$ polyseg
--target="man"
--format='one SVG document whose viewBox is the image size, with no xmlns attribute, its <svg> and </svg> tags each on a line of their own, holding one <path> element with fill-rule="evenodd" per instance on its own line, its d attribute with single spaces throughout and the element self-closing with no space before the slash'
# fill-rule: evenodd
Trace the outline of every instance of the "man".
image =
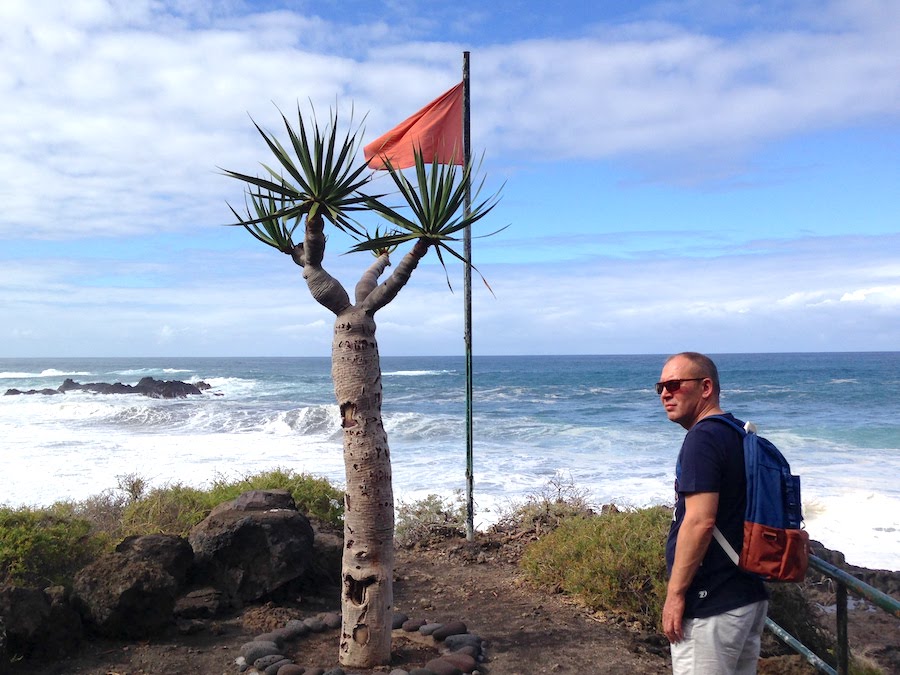
<svg viewBox="0 0 900 675">
<path fill-rule="evenodd" d="M 711 537 L 716 525 L 736 550 L 741 550 L 746 491 L 742 438 L 738 432 L 725 423 L 708 417 L 724 414 L 719 404 L 720 386 L 717 368 L 709 357 L 693 352 L 685 352 L 671 357 L 666 361 L 656 388 L 668 418 L 688 430 L 676 463 L 676 507 L 667 543 L 666 559 L 669 578 L 662 618 L 664 634 L 670 640 L 674 675 L 743 675 L 756 673 L 762 632 L 767 612 L 767 592 L 761 580 L 739 569 Z"/>
</svg>

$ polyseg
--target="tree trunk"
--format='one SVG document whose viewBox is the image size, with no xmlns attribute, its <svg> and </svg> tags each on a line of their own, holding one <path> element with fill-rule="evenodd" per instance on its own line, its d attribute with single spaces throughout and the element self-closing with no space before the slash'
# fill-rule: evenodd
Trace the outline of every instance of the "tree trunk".
<svg viewBox="0 0 900 675">
<path fill-rule="evenodd" d="M 390 455 L 381 415 L 382 385 L 374 319 L 364 311 L 351 307 L 337 315 L 332 350 L 332 375 L 342 420 L 345 469 L 346 473 L 344 543 L 342 567 L 342 628 L 340 644 L 340 664 L 347 667 L 369 668 L 390 663 L 393 602 L 393 557 L 394 509 Z"/>
</svg>

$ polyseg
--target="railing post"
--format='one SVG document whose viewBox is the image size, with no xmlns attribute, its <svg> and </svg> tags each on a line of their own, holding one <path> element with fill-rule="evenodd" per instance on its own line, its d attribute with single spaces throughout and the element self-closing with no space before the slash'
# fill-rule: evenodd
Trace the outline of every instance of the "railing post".
<svg viewBox="0 0 900 675">
<path fill-rule="evenodd" d="M 837 648 L 836 652 L 837 668 L 838 675 L 849 675 L 849 650 L 848 627 L 848 607 L 847 586 L 842 582 L 836 579 L 836 628 Z"/>
<path fill-rule="evenodd" d="M 798 652 L 806 657 L 809 663 L 817 667 L 821 672 L 838 675 L 849 675 L 849 663 L 850 657 L 848 627 L 848 589 L 894 616 L 900 619 L 900 601 L 865 583 L 843 570 L 811 554 L 809 558 L 809 567 L 834 580 L 835 585 L 836 599 L 836 649 L 835 658 L 837 667 L 836 671 L 771 620 L 767 617 L 766 624 L 773 633 Z"/>
</svg>

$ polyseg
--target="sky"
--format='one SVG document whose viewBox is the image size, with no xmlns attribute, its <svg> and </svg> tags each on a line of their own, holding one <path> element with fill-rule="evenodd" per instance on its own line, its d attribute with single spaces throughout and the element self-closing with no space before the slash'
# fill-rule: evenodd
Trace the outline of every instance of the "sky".
<svg viewBox="0 0 900 675">
<path fill-rule="evenodd" d="M 609 3 L 458 0 L 452 3 L 365 0 L 2 0 L 0 15 L 0 357 L 155 356 L 328 356 L 334 317 L 312 300 L 296 264 L 235 226 L 228 204 L 243 204 L 242 184 L 222 174 L 223 168 L 255 174 L 272 158 L 253 122 L 283 139 L 282 113 L 296 126 L 298 112 L 326 117 L 334 109 L 372 140 L 462 80 L 462 52 L 470 51 L 472 145 L 485 181 L 482 197 L 499 191 L 499 204 L 473 231 L 473 354 L 585 354 L 882 351 L 900 346 L 900 4 L 894 0 L 676 1 Z M 463 354 L 462 265 L 448 262 L 446 272 L 431 253 L 395 300 L 376 315 L 382 355 Z M 368 254 L 345 255 L 353 240 L 330 231 L 324 267 L 351 289 L 372 259 Z"/>
</svg>

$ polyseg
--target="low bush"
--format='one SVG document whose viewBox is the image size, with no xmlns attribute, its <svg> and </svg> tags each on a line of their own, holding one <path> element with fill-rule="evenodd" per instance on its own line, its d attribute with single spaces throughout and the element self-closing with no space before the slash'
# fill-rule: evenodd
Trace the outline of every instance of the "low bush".
<svg viewBox="0 0 900 675">
<path fill-rule="evenodd" d="M 42 509 L 0 507 L 0 583 L 41 587 L 68 583 L 78 570 L 93 559 L 110 544 L 106 534 L 92 531 L 91 522 L 73 515 L 65 508 L 54 507 Z"/>
<path fill-rule="evenodd" d="M 611 509 L 602 515 L 573 517 L 562 520 L 554 530 L 526 548 L 521 564 L 529 579 L 541 586 L 561 591 L 572 596 L 591 610 L 617 614 L 626 614 L 639 620 L 648 627 L 658 627 L 665 594 L 665 566 L 664 551 L 666 535 L 671 519 L 671 509 L 655 507 L 641 510 L 620 512 Z"/>
<path fill-rule="evenodd" d="M 200 489 L 177 483 L 153 489 L 146 494 L 128 504 L 123 513 L 123 526 L 126 534 L 144 534 L 161 532 L 186 536 L 192 527 L 205 518 L 216 505 L 236 498 L 246 491 L 282 489 L 290 492 L 299 510 L 329 525 L 337 527 L 342 525 L 343 511 L 343 493 L 324 479 L 286 469 L 277 468 L 272 470 L 234 480 L 216 479 L 208 489 Z"/>
<path fill-rule="evenodd" d="M 466 513 L 464 497 L 458 493 L 454 499 L 447 499 L 431 493 L 424 499 L 411 502 L 399 502 L 396 509 L 395 540 L 397 545 L 407 547 L 449 537 L 465 537 Z"/>
<path fill-rule="evenodd" d="M 527 496 L 524 502 L 511 504 L 500 516 L 494 528 L 496 531 L 533 532 L 539 535 L 552 531 L 562 523 L 574 517 L 594 515 L 594 511 L 588 499 L 588 493 L 574 485 L 571 479 L 558 474 L 549 480 L 547 485 L 538 493 Z"/>
</svg>

